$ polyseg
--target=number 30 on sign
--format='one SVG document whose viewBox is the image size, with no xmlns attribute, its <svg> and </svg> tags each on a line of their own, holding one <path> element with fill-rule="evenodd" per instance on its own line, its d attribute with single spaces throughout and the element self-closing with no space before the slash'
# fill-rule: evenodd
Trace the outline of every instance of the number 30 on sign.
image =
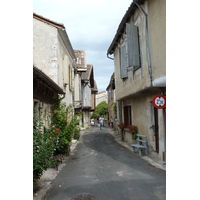
<svg viewBox="0 0 200 200">
<path fill-rule="evenodd" d="M 155 96 L 154 96 L 153 100 L 153 104 L 155 108 L 160 109 L 161 109 L 166 107 L 166 97 L 164 95 L 160 94 Z"/>
</svg>

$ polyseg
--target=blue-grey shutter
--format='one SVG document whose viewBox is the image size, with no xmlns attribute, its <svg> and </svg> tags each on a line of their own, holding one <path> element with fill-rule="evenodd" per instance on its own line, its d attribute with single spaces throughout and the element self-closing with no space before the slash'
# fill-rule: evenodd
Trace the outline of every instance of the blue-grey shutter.
<svg viewBox="0 0 200 200">
<path fill-rule="evenodd" d="M 132 23 L 126 23 L 126 27 L 127 41 L 127 46 L 128 62 L 128 66 L 126 67 L 133 68 L 133 70 L 135 70 L 140 67 L 140 56 L 139 49 L 138 30 L 137 26 L 136 26 Z"/>
<path fill-rule="evenodd" d="M 128 76 L 127 70 L 126 57 L 126 49 L 125 45 L 121 47 L 120 52 L 120 66 L 121 76 L 122 80 L 123 78 L 127 78 Z"/>
</svg>

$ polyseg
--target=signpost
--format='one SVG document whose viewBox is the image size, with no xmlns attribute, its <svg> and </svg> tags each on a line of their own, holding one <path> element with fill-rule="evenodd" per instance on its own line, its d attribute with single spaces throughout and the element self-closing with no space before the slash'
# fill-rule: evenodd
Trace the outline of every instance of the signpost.
<svg viewBox="0 0 200 200">
<path fill-rule="evenodd" d="M 163 117 L 165 116 L 165 112 L 163 108 L 167 107 L 166 106 L 166 96 L 162 95 L 163 94 L 159 94 L 155 96 L 154 96 L 153 100 L 153 104 L 155 108 L 159 109 L 163 109 Z M 165 130 L 166 124 L 165 125 L 166 121 L 165 123 L 166 117 L 164 121 L 163 119 L 164 127 L 164 154 L 165 152 L 164 159 L 166 165 L 166 128 Z"/>
</svg>

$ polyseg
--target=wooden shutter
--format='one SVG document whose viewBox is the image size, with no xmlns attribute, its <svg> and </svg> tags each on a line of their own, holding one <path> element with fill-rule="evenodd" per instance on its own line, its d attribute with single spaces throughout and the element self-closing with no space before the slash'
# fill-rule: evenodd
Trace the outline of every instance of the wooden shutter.
<svg viewBox="0 0 200 200">
<path fill-rule="evenodd" d="M 126 23 L 126 27 L 127 41 L 127 48 L 128 60 L 128 64 L 127 62 L 128 67 L 133 67 L 133 70 L 135 70 L 139 68 L 140 66 L 140 55 L 139 48 L 138 31 L 138 27 L 134 25 L 132 24 L 134 23 Z"/>
<path fill-rule="evenodd" d="M 71 92 L 73 88 L 72 85 L 72 66 L 70 66 L 70 88 Z"/>
<path fill-rule="evenodd" d="M 121 76 L 122 80 L 123 78 L 127 78 L 128 76 L 127 68 L 126 61 L 126 49 L 125 45 L 121 47 L 120 50 L 120 68 Z"/>
</svg>

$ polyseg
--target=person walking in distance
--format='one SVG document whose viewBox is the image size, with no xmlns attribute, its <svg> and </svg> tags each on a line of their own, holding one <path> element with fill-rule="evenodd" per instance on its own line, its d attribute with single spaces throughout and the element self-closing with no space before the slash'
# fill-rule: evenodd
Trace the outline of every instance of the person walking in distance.
<svg viewBox="0 0 200 200">
<path fill-rule="evenodd" d="M 113 127 L 113 120 L 111 115 L 110 127 L 111 130 Z"/>
<path fill-rule="evenodd" d="M 99 119 L 100 123 L 100 130 L 103 125 L 103 121 L 104 119 L 102 115 Z"/>
</svg>

